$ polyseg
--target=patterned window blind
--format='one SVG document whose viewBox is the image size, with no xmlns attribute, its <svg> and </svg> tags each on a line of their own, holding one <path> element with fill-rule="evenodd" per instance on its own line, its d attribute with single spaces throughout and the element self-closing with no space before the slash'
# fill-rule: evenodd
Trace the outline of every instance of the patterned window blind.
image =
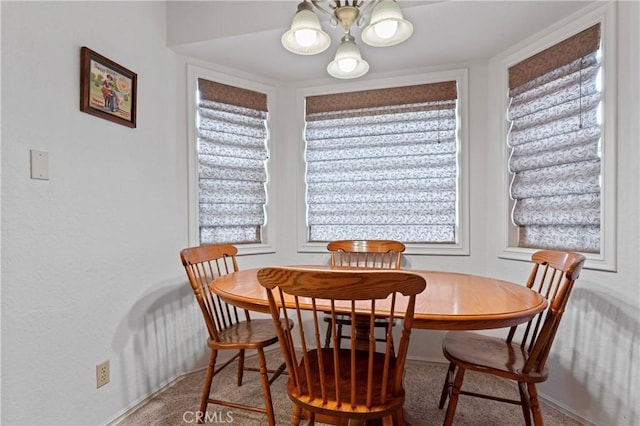
<svg viewBox="0 0 640 426">
<path fill-rule="evenodd" d="M 265 94 L 202 79 L 198 79 L 198 127 L 197 134 L 199 197 L 200 243 L 261 243 L 262 229 L 265 223 L 266 183 L 266 162 L 268 155 L 266 142 L 268 137 L 267 120 L 267 98 Z"/>
<path fill-rule="evenodd" d="M 512 125 L 508 135 L 508 145 L 511 150 L 509 169 L 512 174 L 510 193 L 513 202 L 512 221 L 518 228 L 519 247 L 561 249 L 596 253 L 600 252 L 600 190 L 601 160 L 600 156 L 601 128 L 599 114 L 601 92 L 598 84 L 600 67 L 599 57 L 600 29 L 599 23 L 509 68 L 510 103 L 507 116 Z"/>
<path fill-rule="evenodd" d="M 457 241 L 457 189 L 458 163 L 457 86 L 455 81 L 439 83 L 306 97 L 306 169 L 308 241 L 327 241 L 343 239 L 391 239 L 411 243 L 453 243 Z"/>
</svg>

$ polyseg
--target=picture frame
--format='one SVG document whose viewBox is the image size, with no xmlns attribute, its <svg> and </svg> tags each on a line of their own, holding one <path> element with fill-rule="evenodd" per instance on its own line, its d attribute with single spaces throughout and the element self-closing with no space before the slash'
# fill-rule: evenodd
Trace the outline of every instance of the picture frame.
<svg viewBox="0 0 640 426">
<path fill-rule="evenodd" d="M 136 128 L 137 84 L 137 74 L 113 61 L 86 47 L 81 47 L 80 74 L 80 110 L 89 114 L 132 128 Z"/>
</svg>

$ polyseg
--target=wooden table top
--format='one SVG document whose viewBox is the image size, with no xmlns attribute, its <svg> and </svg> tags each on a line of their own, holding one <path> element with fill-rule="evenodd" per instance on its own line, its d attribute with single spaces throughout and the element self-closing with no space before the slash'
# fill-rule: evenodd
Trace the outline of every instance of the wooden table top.
<svg viewBox="0 0 640 426">
<path fill-rule="evenodd" d="M 420 270 L 402 270 L 423 276 L 427 283 L 426 289 L 416 297 L 416 302 L 413 328 L 422 329 L 453 330 L 475 330 L 508 327 L 525 322 L 546 307 L 547 302 L 542 296 L 522 285 L 486 277 L 468 274 Z M 211 289 L 228 303 L 254 311 L 269 312 L 266 290 L 257 281 L 257 271 L 261 268 L 253 268 L 229 274 L 215 280 L 211 284 Z M 326 266 L 293 266 L 298 268 L 319 269 L 332 269 Z M 403 313 L 402 307 L 397 307 L 396 313 Z"/>
</svg>

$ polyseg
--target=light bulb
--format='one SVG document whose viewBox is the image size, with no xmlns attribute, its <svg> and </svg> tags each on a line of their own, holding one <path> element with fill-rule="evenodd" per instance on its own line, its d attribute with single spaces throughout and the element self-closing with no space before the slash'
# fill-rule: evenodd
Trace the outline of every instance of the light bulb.
<svg viewBox="0 0 640 426">
<path fill-rule="evenodd" d="M 352 71 L 356 68 L 357 64 L 357 60 L 352 58 L 343 58 L 345 59 L 340 59 L 338 62 L 338 66 L 343 72 L 348 73 Z"/>
<path fill-rule="evenodd" d="M 302 46 L 307 47 L 311 46 L 316 42 L 317 38 L 317 31 L 310 29 L 302 29 L 294 31 L 294 35 L 296 42 Z"/>
<path fill-rule="evenodd" d="M 398 22 L 395 20 L 385 20 L 374 25 L 374 30 L 377 36 L 383 39 L 388 39 L 392 37 L 396 33 L 398 26 Z"/>
</svg>

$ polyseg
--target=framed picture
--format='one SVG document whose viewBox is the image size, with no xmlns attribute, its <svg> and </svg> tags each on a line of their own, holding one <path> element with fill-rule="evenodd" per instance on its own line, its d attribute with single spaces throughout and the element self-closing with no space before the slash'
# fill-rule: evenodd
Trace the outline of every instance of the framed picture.
<svg viewBox="0 0 640 426">
<path fill-rule="evenodd" d="M 86 47 L 81 47 L 80 91 L 80 110 L 89 114 L 132 128 L 136 128 L 137 74 Z"/>
</svg>

